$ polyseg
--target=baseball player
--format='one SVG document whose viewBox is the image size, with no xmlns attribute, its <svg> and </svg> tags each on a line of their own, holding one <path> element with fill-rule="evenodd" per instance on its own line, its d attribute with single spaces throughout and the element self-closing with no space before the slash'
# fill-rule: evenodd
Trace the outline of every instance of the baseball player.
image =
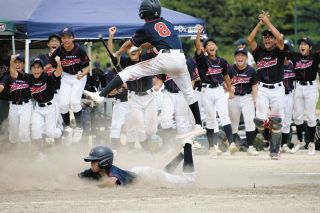
<svg viewBox="0 0 320 213">
<path fill-rule="evenodd" d="M 100 96 L 104 97 L 114 89 L 121 85 L 125 82 L 138 79 L 144 76 L 152 76 L 160 74 L 168 74 L 175 82 L 183 93 L 194 116 L 196 125 L 193 130 L 183 135 L 178 135 L 177 138 L 181 139 L 205 133 L 201 126 L 201 118 L 198 103 L 192 87 L 191 80 L 187 68 L 185 56 L 183 53 L 181 42 L 172 24 L 168 21 L 161 17 L 161 5 L 159 0 L 143 0 L 140 5 L 139 12 L 139 16 L 147 22 L 139 29 L 136 32 L 132 38 L 124 43 L 120 49 L 115 53 L 115 57 L 119 57 L 133 46 L 139 47 L 143 44 L 147 43 L 151 44 L 143 46 L 153 46 L 153 49 L 156 55 L 153 59 L 139 63 L 134 66 L 127 67 L 114 78 L 100 94 Z"/>
<path fill-rule="evenodd" d="M 255 114 L 255 105 L 257 92 L 258 88 L 257 83 L 257 74 L 255 70 L 251 66 L 247 65 L 247 50 L 243 48 L 238 48 L 235 52 L 235 58 L 236 64 L 229 67 L 229 74 L 234 91 L 235 97 L 229 100 L 229 111 L 232 129 L 232 134 L 237 134 L 239 126 L 240 116 L 242 112 L 244 120 L 247 142 L 249 146 L 247 150 L 248 155 L 253 156 L 259 155 L 259 154 L 253 145 L 254 140 L 256 136 L 255 125 L 253 121 Z"/>
<path fill-rule="evenodd" d="M 255 122 L 259 131 L 263 134 L 265 128 L 261 125 L 267 122 L 269 107 L 271 111 L 270 113 L 271 135 L 270 154 L 271 158 L 275 160 L 279 158 L 279 151 L 281 143 L 281 129 L 283 113 L 283 101 L 284 97 L 283 76 L 283 67 L 285 54 L 284 49 L 283 35 L 275 28 L 269 19 L 269 14 L 263 11 L 258 18 L 260 20 L 249 36 L 248 39 L 250 46 L 253 51 L 253 55 L 256 60 L 259 85 L 256 103 L 256 115 Z M 263 31 L 262 34 L 264 47 L 258 45 L 255 38 L 262 25 L 266 25 L 269 29 Z"/>
<path fill-rule="evenodd" d="M 114 155 L 111 149 L 105 146 L 98 146 L 94 148 L 90 151 L 89 156 L 84 158 L 84 161 L 91 163 L 91 168 L 84 171 L 78 174 L 78 177 L 83 178 L 99 181 L 98 187 L 111 187 L 119 185 L 122 186 L 130 185 L 134 183 L 139 179 L 153 181 L 157 181 L 162 180 L 171 183 L 191 183 L 195 182 L 195 175 L 194 168 L 191 145 L 190 144 L 186 144 L 183 150 L 183 152 L 178 155 L 184 160 L 183 165 L 183 176 L 174 175 L 168 172 L 167 168 L 163 171 L 159 170 L 149 167 L 135 167 L 130 171 L 124 170 L 114 165 L 113 164 Z M 179 165 L 180 161 L 174 165 L 169 163 L 171 173 Z"/>
<path fill-rule="evenodd" d="M 237 48 L 243 48 L 247 49 L 247 47 L 245 39 L 241 38 L 239 39 L 233 44 L 237 46 Z M 252 54 L 248 51 L 247 60 L 246 64 L 247 63 L 250 66 L 254 66 L 255 64 L 255 62 Z"/>
<path fill-rule="evenodd" d="M 2 92 L 5 87 L 9 87 L 9 98 L 10 102 L 9 111 L 9 139 L 11 143 L 19 142 L 26 143 L 31 141 L 30 134 L 30 129 L 32 109 L 31 96 L 30 88 L 26 81 L 26 76 L 24 70 L 24 58 L 21 53 L 16 55 L 12 55 L 10 61 L 10 75 L 5 76 L 0 83 L 0 92 Z"/>
<path fill-rule="evenodd" d="M 294 80 L 295 76 L 294 69 L 294 63 L 288 59 L 288 54 L 286 54 L 284 62 L 284 77 L 283 82 L 285 89 L 284 106 L 284 115 L 282 127 L 282 152 L 288 153 L 292 153 L 289 147 L 288 146 L 288 142 L 292 142 L 289 140 L 290 136 L 290 129 L 292 121 L 293 111 L 293 104 L 294 84 Z M 284 44 L 285 46 L 286 52 L 290 52 L 289 53 L 293 51 L 293 45 L 292 41 L 286 40 L 284 40 Z"/>
<path fill-rule="evenodd" d="M 211 38 L 207 40 L 204 44 L 204 51 L 202 50 L 200 36 L 203 30 L 203 26 L 199 26 L 198 29 L 196 39 L 196 60 L 200 78 L 202 83 L 202 89 L 203 95 L 202 99 L 206 116 L 206 131 L 209 143 L 209 147 L 213 147 L 217 154 L 222 154 L 221 150 L 219 149 L 213 136 L 214 132 L 214 128 L 217 122 L 216 117 L 216 112 L 218 112 L 220 119 L 222 125 L 226 134 L 229 144 L 229 152 L 232 154 L 237 151 L 237 149 L 233 139 L 231 124 L 229 116 L 228 107 L 228 102 L 224 92 L 223 84 L 224 82 L 229 93 L 229 98 L 234 98 L 234 91 L 231 90 L 231 82 L 228 73 L 228 64 L 226 60 L 217 56 L 218 47 L 215 40 Z M 205 54 L 206 51 L 207 57 Z"/>
<path fill-rule="evenodd" d="M 295 72 L 296 87 L 294 95 L 294 111 L 293 116 L 297 131 L 298 141 L 295 146 L 292 150 L 293 153 L 299 150 L 299 148 L 304 146 L 302 139 L 303 123 L 305 114 L 307 121 L 307 129 L 309 134 L 308 155 L 315 155 L 315 147 L 314 140 L 316 124 L 316 106 L 318 99 L 319 94 L 316 82 L 316 77 L 318 70 L 318 66 L 320 62 L 320 51 L 312 51 L 312 40 L 306 37 L 304 37 L 298 40 L 299 48 L 299 53 L 292 53 L 289 57 L 295 64 L 294 72 Z"/>
<path fill-rule="evenodd" d="M 37 140 L 41 140 L 42 136 L 42 131 L 41 131 L 44 125 L 45 129 L 45 133 L 47 137 L 52 138 L 59 138 L 61 135 L 61 130 L 56 127 L 56 117 L 54 99 L 55 84 L 60 81 L 61 71 L 62 73 L 61 62 L 58 56 L 55 59 L 57 63 L 57 67 L 53 74 L 49 76 L 47 73 L 44 73 L 43 68 L 44 68 L 43 63 L 40 58 L 36 58 L 30 62 L 30 67 L 32 74 L 24 74 L 25 81 L 29 86 L 32 96 L 36 102 L 35 108 L 32 115 L 32 139 Z M 18 77 L 18 73 L 15 69 L 11 74 L 12 77 L 16 78 Z"/>
<path fill-rule="evenodd" d="M 62 42 L 60 37 L 58 34 L 54 33 L 48 37 L 48 40 L 47 45 L 49 49 L 49 53 L 39 55 L 39 57 L 42 61 L 44 66 L 44 72 L 48 74 L 48 75 L 52 75 L 52 74 L 54 71 L 55 70 L 50 62 L 50 58 L 54 51 L 60 46 Z M 62 131 L 63 129 L 62 121 L 63 123 L 62 117 L 60 111 L 60 87 L 61 81 L 57 81 L 59 82 L 56 82 L 54 98 L 55 99 L 54 102 L 56 106 L 56 111 L 55 109 L 56 115 L 57 125 Z"/>
<path fill-rule="evenodd" d="M 50 62 L 54 68 L 58 66 L 55 60 L 56 55 L 60 57 L 63 71 L 61 82 L 60 93 L 61 93 L 60 100 L 60 110 L 63 120 L 65 127 L 64 131 L 66 132 L 68 138 L 75 142 L 79 142 L 81 139 L 83 131 L 81 122 L 82 116 L 81 97 L 86 83 L 87 75 L 89 72 L 89 66 L 90 60 L 85 51 L 78 43 L 74 43 L 75 36 L 72 28 L 63 28 L 60 35 L 62 41 L 62 45 L 57 48 L 52 54 L 50 58 Z M 72 130 L 70 126 L 70 115 L 69 110 L 72 110 L 74 114 L 76 122 L 76 127 Z"/>
</svg>

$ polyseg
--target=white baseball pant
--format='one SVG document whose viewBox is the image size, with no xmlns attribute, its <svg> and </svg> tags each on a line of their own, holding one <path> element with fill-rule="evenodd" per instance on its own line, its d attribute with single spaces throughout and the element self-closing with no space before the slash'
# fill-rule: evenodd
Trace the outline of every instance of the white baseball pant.
<svg viewBox="0 0 320 213">
<path fill-rule="evenodd" d="M 216 126 L 217 128 L 217 117 L 216 119 L 217 114 L 216 113 L 218 112 L 220 121 L 222 126 L 223 126 L 227 125 L 231 123 L 229 116 L 228 107 L 228 101 L 226 96 L 225 95 L 224 90 L 222 86 L 220 86 L 216 88 L 202 88 L 202 92 L 203 94 L 202 99 L 205 113 L 206 117 L 206 127 L 209 129 L 215 129 Z"/>
<path fill-rule="evenodd" d="M 78 80 L 77 75 L 73 75 L 63 72 L 62 79 L 61 78 L 60 97 L 60 112 L 63 114 L 68 113 L 70 109 L 74 112 L 78 112 L 82 109 L 81 104 L 81 98 L 86 82 L 87 78 L 85 75 L 82 79 Z"/>
<path fill-rule="evenodd" d="M 319 92 L 317 86 L 316 81 L 313 81 L 313 85 L 300 85 L 297 81 L 294 96 L 294 114 L 293 114 L 295 125 L 299 125 L 303 124 L 304 120 L 304 118 L 306 118 L 308 126 L 313 128 L 316 124 L 316 105 L 318 100 L 319 94 Z"/>
<path fill-rule="evenodd" d="M 286 134 L 290 133 L 290 127 L 292 122 L 293 110 L 293 103 L 294 91 L 293 91 L 290 93 L 285 95 L 284 98 L 284 115 L 282 125 L 282 133 L 286 133 Z"/>
<path fill-rule="evenodd" d="M 56 107 L 55 102 L 51 105 L 43 107 L 39 107 L 38 103 L 36 103 L 35 108 L 33 111 L 32 116 L 32 139 L 41 139 L 42 137 L 42 131 L 38 131 L 44 128 L 45 130 L 46 137 L 53 138 L 59 138 L 61 135 L 61 129 L 57 128 L 56 121 Z M 51 101 L 54 102 L 54 100 Z"/>
<path fill-rule="evenodd" d="M 173 80 L 182 92 L 189 106 L 197 101 L 194 91 L 192 87 L 190 75 L 187 68 L 185 56 L 180 50 L 171 50 L 170 49 L 171 53 L 162 53 L 162 50 L 160 50 L 158 55 L 154 58 L 149 60 L 143 61 L 137 64 L 128 67 L 119 73 L 119 75 L 123 82 L 131 80 L 135 80 L 145 76 L 154 76 L 160 74 L 168 74 Z"/>
<path fill-rule="evenodd" d="M 142 96 L 136 95 L 132 91 L 128 94 L 127 131 L 127 142 L 141 142 L 146 140 L 148 136 L 156 134 L 157 130 L 157 109 L 154 95 L 150 90 L 150 94 Z"/>
<path fill-rule="evenodd" d="M 145 166 L 138 166 L 140 167 L 135 167 L 131 169 L 131 171 L 137 174 L 143 181 L 147 181 L 154 182 L 154 181 L 171 183 L 180 184 L 192 183 L 196 181 L 196 174 L 194 173 L 184 173 L 181 175 L 174 175 L 166 172 L 162 170 L 155 169 L 151 167 Z"/>
<path fill-rule="evenodd" d="M 255 109 L 253 99 L 251 94 L 246 94 L 248 95 L 240 96 L 236 96 L 234 97 L 235 98 L 229 99 L 229 103 L 228 105 L 230 118 L 231 122 L 232 132 L 234 134 L 238 132 L 239 125 L 241 112 L 242 112 L 244 120 L 245 126 L 245 131 L 254 131 L 256 127 L 253 121 L 255 114 Z"/>
<path fill-rule="evenodd" d="M 258 87 L 258 90 L 256 104 L 256 117 L 264 120 L 268 118 L 268 113 L 270 108 L 270 116 L 280 117 L 283 118 L 283 101 L 285 93 L 284 87 L 282 83 L 272 84 L 265 84 L 271 86 L 273 85 L 276 88 L 272 89 L 271 89 L 261 86 L 265 83 L 260 83 Z"/>
<path fill-rule="evenodd" d="M 30 100 L 29 102 L 21 105 L 17 105 L 13 104 L 10 101 L 9 112 L 9 139 L 11 143 L 19 142 L 26 143 L 31 141 L 30 136 L 31 115 L 32 113 L 32 104 Z M 42 132 L 40 127 L 39 131 Z"/>
<path fill-rule="evenodd" d="M 55 108 L 56 115 L 56 119 L 57 127 L 62 130 L 63 130 L 63 121 L 60 111 L 60 90 L 57 90 L 57 93 L 54 94 L 54 101 L 56 109 Z"/>
<path fill-rule="evenodd" d="M 120 138 L 121 134 L 121 130 L 123 126 L 126 122 L 128 109 L 128 102 L 122 102 L 119 100 L 115 100 L 114 102 L 112 116 L 112 120 L 110 130 L 110 138 Z"/>
<path fill-rule="evenodd" d="M 194 90 L 196 97 L 197 98 L 200 110 L 201 118 L 204 123 L 205 121 L 205 114 L 203 105 L 202 96 L 202 92 L 197 90 Z"/>
<path fill-rule="evenodd" d="M 171 93 L 167 91 L 164 91 L 163 98 L 163 105 L 161 115 L 161 127 L 164 129 L 173 128 L 176 126 L 178 135 L 179 134 L 183 134 L 188 132 L 192 130 L 193 126 L 194 126 L 193 119 L 191 112 L 186 102 L 182 93 L 181 92 L 177 93 Z"/>
</svg>

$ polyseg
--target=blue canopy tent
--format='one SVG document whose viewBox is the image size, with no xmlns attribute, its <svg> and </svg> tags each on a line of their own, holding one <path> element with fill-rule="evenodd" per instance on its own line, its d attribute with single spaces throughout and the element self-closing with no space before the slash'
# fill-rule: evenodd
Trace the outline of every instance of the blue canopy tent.
<svg viewBox="0 0 320 213">
<path fill-rule="evenodd" d="M 140 0 L 92 0 L 88 1 L 84 0 L 30 0 L 26 1 L 16 0 L 0 0 L 1 4 L 1 17 L 13 21 L 19 30 L 25 32 L 26 38 L 32 40 L 45 40 L 51 33 L 56 32 L 67 26 L 72 26 L 76 33 L 77 39 L 98 39 L 99 34 L 107 35 L 107 29 L 111 26 L 118 26 L 117 38 L 122 38 L 131 37 L 137 28 L 143 25 L 143 21 L 138 16 L 138 11 Z M 199 24 L 204 25 L 204 21 L 182 13 L 163 8 L 161 15 L 173 23 L 180 36 L 190 36 L 195 35 L 196 31 L 195 26 Z"/>
<path fill-rule="evenodd" d="M 29 43 L 33 40 L 46 40 L 51 33 L 59 32 L 64 27 L 69 26 L 73 27 L 77 39 L 93 40 L 98 39 L 99 34 L 106 36 L 108 27 L 113 26 L 117 26 L 117 31 L 116 38 L 127 38 L 132 36 L 136 29 L 143 25 L 144 21 L 139 18 L 138 13 L 138 9 L 140 4 L 140 0 L 92 0 L 88 1 L 84 0 L 30 0 L 26 1 L 16 0 L 0 0 L 1 8 L 1 17 L 9 20 L 13 22 L 20 32 L 24 32 L 23 38 L 26 39 L 26 62 L 29 60 Z M 173 23 L 180 36 L 194 36 L 196 33 L 196 26 L 199 24 L 204 25 L 204 21 L 182 13 L 164 8 L 162 10 L 162 16 Z M 28 70 L 27 64 L 25 69 Z"/>
</svg>

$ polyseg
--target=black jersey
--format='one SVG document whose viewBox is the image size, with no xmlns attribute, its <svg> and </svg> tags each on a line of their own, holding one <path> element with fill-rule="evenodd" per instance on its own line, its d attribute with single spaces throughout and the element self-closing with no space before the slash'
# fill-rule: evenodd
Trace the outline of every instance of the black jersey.
<svg viewBox="0 0 320 213">
<path fill-rule="evenodd" d="M 163 18 L 159 18 L 154 20 L 148 21 L 139 29 L 137 30 L 133 36 L 132 35 L 131 41 L 135 46 L 139 47 L 144 43 L 148 42 L 158 50 L 163 49 L 182 49 L 182 44 L 180 38 L 179 38 L 177 33 L 174 29 L 174 28 L 173 24 Z"/>
<path fill-rule="evenodd" d="M 82 71 L 82 69 L 88 66 L 90 61 L 89 57 L 88 57 L 86 52 L 79 44 L 75 43 L 74 47 L 71 51 L 67 51 L 64 47 L 63 45 L 59 46 L 53 53 L 50 58 L 50 62 L 55 68 L 57 65 L 55 59 L 56 56 L 59 56 L 61 61 L 61 65 L 64 72 L 74 75 L 78 74 L 79 71 Z"/>
<path fill-rule="evenodd" d="M 55 70 L 55 69 L 50 62 L 50 56 L 48 53 L 46 54 L 39 55 L 39 58 L 42 60 L 44 68 L 44 72 L 48 74 L 50 76 L 52 75 Z M 57 81 L 55 85 L 55 89 L 58 90 L 59 90 L 61 85 L 61 81 Z"/>
<path fill-rule="evenodd" d="M 153 76 L 146 76 L 139 79 L 132 81 L 125 82 L 127 83 L 127 87 L 129 91 L 142 92 L 144 92 L 152 88 L 153 86 Z M 127 68 L 125 67 L 131 66 L 138 63 L 142 61 L 148 60 L 155 57 L 154 53 L 150 51 L 143 53 L 140 56 L 139 61 L 131 61 L 129 57 L 122 57 L 120 61 L 122 68 Z"/>
<path fill-rule="evenodd" d="M 295 73 L 294 72 L 294 62 L 293 64 L 290 60 L 288 65 L 284 65 L 284 78 L 283 82 L 285 89 L 286 93 L 292 91 L 294 88 Z"/>
<path fill-rule="evenodd" d="M 38 79 L 34 78 L 35 77 L 31 74 L 26 74 L 27 76 L 27 83 L 29 84 L 31 92 L 32 97 L 34 98 L 36 102 L 40 103 L 44 103 L 52 101 L 53 97 L 54 97 L 55 89 L 57 83 L 60 82 L 60 77 L 61 76 L 57 77 L 53 74 L 50 75 L 50 76 L 46 73 L 42 73 Z"/>
<path fill-rule="evenodd" d="M 217 56 L 214 60 L 209 57 L 204 55 L 203 51 L 200 55 L 195 54 L 199 75 L 200 78 L 202 83 L 217 85 L 221 85 L 223 83 L 225 74 L 226 75 L 228 75 L 228 64 L 226 60 Z"/>
<path fill-rule="evenodd" d="M 187 62 L 187 66 L 189 73 L 193 73 L 191 75 L 191 79 L 194 80 L 198 78 L 199 77 L 199 73 L 195 57 L 190 57 L 189 59 L 188 57 L 186 64 Z M 201 80 L 197 80 L 199 81 L 195 81 L 194 87 L 197 88 L 201 88 Z"/>
<path fill-rule="evenodd" d="M 258 80 L 261 82 L 271 84 L 279 83 L 283 81 L 283 77 L 284 73 L 283 68 L 284 59 L 285 55 L 285 51 L 281 50 L 277 47 L 276 47 L 269 51 L 264 48 L 260 47 L 262 46 L 257 46 L 257 48 L 253 51 L 253 55 L 257 65 Z"/>
<path fill-rule="evenodd" d="M 237 69 L 239 68 L 235 65 L 229 67 L 229 75 L 231 80 L 231 84 L 235 87 L 235 95 L 243 95 L 248 94 L 252 92 L 252 87 L 253 85 L 257 84 L 257 75 L 256 71 L 252 67 L 248 65 L 243 70 Z"/>
<path fill-rule="evenodd" d="M 294 69 L 295 75 L 295 79 L 298 81 L 314 81 L 318 72 L 318 66 L 320 62 L 320 52 L 316 52 L 312 53 L 312 51 L 308 56 L 304 56 L 299 53 L 293 53 L 289 54 L 289 59 L 292 60 L 295 65 Z"/>
<path fill-rule="evenodd" d="M 27 101 L 30 100 L 31 96 L 30 88 L 28 83 L 27 82 L 27 75 L 23 72 L 17 72 L 18 74 L 17 78 L 13 79 L 10 75 L 6 75 L 1 81 L 0 84 L 4 85 L 4 87 L 9 87 L 9 100 L 15 102 Z"/>
</svg>

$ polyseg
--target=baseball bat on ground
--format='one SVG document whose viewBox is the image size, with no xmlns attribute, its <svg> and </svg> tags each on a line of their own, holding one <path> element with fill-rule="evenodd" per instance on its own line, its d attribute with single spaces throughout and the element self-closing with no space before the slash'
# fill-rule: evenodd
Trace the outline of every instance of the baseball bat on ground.
<svg viewBox="0 0 320 213">
<path fill-rule="evenodd" d="M 113 54 L 110 50 L 105 42 L 102 34 L 99 35 L 99 40 L 101 41 L 103 45 L 106 49 L 110 57 L 111 61 L 115 68 L 117 72 L 119 72 L 123 70 L 120 64 L 118 64 L 118 61 L 116 57 L 115 58 Z"/>
</svg>

